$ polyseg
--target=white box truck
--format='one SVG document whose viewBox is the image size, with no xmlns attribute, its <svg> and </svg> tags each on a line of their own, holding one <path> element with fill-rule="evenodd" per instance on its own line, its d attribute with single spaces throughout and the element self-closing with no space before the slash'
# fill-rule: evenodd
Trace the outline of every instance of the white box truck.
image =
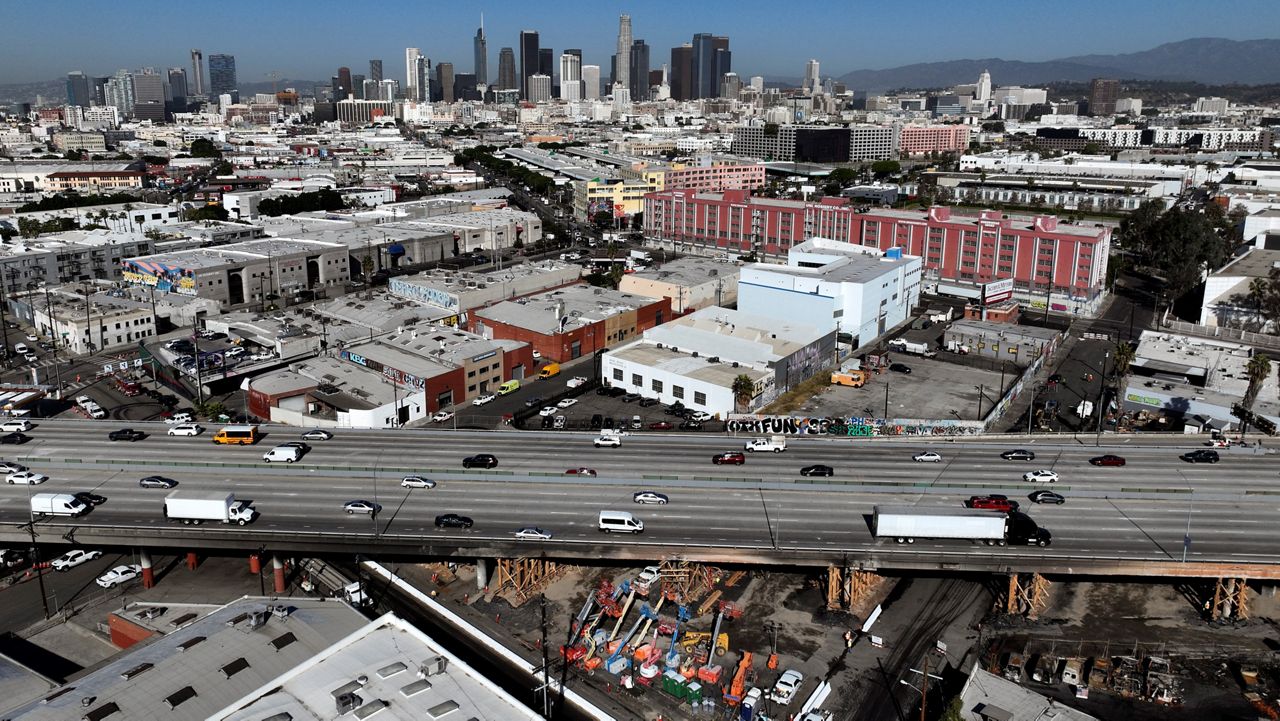
<svg viewBox="0 0 1280 721">
<path fill-rule="evenodd" d="M 897 351 L 921 356 L 929 358 L 935 357 L 937 353 L 931 349 L 929 345 L 925 343 L 913 342 L 901 338 L 892 340 L 888 344 L 889 348 Z"/>
<path fill-rule="evenodd" d="M 38 493 L 31 496 L 30 501 L 31 512 L 37 515 L 78 517 L 88 511 L 89 507 L 83 502 L 71 494 L 49 493 Z"/>
<path fill-rule="evenodd" d="M 190 525 L 198 525 L 206 521 L 217 521 L 223 523 L 236 523 L 242 526 L 254 520 L 258 514 L 248 501 L 237 501 L 234 494 L 229 492 L 205 492 L 177 490 L 166 496 L 164 510 L 166 517 Z"/>
<path fill-rule="evenodd" d="M 951 539 L 977 541 L 989 545 L 1004 545 L 1008 544 L 1048 546 L 1052 537 L 1047 530 L 1039 528 L 1029 517 L 1021 515 L 1016 516 L 999 511 L 947 507 L 936 507 L 876 505 L 873 516 L 873 534 L 877 539 L 892 538 L 898 543 L 913 543 L 917 539 Z"/>
</svg>

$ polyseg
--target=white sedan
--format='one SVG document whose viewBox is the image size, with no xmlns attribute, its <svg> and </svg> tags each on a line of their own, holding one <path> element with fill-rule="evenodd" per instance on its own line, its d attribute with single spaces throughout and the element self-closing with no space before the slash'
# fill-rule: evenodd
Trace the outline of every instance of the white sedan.
<svg viewBox="0 0 1280 721">
<path fill-rule="evenodd" d="M 192 423 L 185 423 L 168 428 L 167 433 L 170 436 L 196 436 L 203 432 L 203 427 L 198 424 Z"/>
<path fill-rule="evenodd" d="M 436 423 L 446 422 L 454 417 L 454 413 L 449 411 L 442 410 L 434 414 L 431 418 L 431 422 Z"/>
<path fill-rule="evenodd" d="M 562 409 L 566 409 L 571 407 L 575 405 L 579 402 L 577 398 L 566 398 L 557 403 L 557 407 Z"/>
<path fill-rule="evenodd" d="M 137 578 L 141 573 L 141 569 L 140 565 L 134 564 L 128 564 L 115 567 L 96 579 L 96 583 L 103 588 L 110 588 Z"/>
<path fill-rule="evenodd" d="M 400 483 L 400 486 L 406 488 L 413 488 L 430 489 L 435 488 L 437 484 L 434 480 L 419 476 L 405 476 Z"/>
<path fill-rule="evenodd" d="M 48 480 L 48 476 L 31 471 L 21 471 L 8 474 L 6 478 L 7 483 L 12 484 L 20 484 L 35 485 L 40 484 Z"/>
<path fill-rule="evenodd" d="M 91 550 L 75 549 L 65 553 L 51 561 L 50 566 L 56 571 L 65 571 L 103 556 L 102 551 L 96 550 Z"/>
<path fill-rule="evenodd" d="M 553 537 L 551 532 L 537 527 L 524 527 L 515 532 L 515 538 L 519 540 L 549 540 Z"/>
<path fill-rule="evenodd" d="M 473 406 L 480 406 L 488 404 L 495 400 L 497 396 L 491 393 L 487 393 L 479 396 L 473 400 Z"/>
<path fill-rule="evenodd" d="M 1052 483 L 1057 482 L 1059 478 L 1059 474 L 1051 470 L 1043 469 L 1028 472 L 1023 475 L 1023 480 L 1027 482 L 1042 483 Z"/>
<path fill-rule="evenodd" d="M 912 460 L 916 462 L 930 462 L 935 463 L 943 461 L 941 455 L 936 452 L 930 451 L 918 453 L 912 456 Z"/>
<path fill-rule="evenodd" d="M 552 416 L 556 414 L 558 409 L 554 406 L 548 406 L 540 409 L 539 415 L 543 417 L 547 417 Z"/>
</svg>

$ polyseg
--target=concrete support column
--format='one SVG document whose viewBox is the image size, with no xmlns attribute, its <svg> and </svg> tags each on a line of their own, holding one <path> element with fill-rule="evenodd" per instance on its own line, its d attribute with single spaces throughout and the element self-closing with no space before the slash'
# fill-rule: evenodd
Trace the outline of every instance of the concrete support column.
<svg viewBox="0 0 1280 721">
<path fill-rule="evenodd" d="M 139 552 L 142 575 L 143 587 L 148 589 L 155 586 L 154 574 L 152 560 L 149 551 L 142 549 Z"/>
<path fill-rule="evenodd" d="M 261 559 L 258 553 L 252 553 L 249 557 L 249 567 L 250 573 L 256 575 L 260 574 L 262 570 L 261 565 Z"/>
<path fill-rule="evenodd" d="M 282 559 L 277 555 L 272 555 L 272 562 L 275 593 L 280 594 L 284 594 L 287 590 L 286 582 L 285 565 Z"/>
<path fill-rule="evenodd" d="M 186 558 L 186 564 L 189 570 L 196 570 L 199 564 L 198 554 L 195 552 L 188 552 Z"/>
<path fill-rule="evenodd" d="M 477 588 L 483 591 L 488 587 L 488 576 L 487 559 L 482 558 L 478 558 L 475 563 Z"/>
</svg>

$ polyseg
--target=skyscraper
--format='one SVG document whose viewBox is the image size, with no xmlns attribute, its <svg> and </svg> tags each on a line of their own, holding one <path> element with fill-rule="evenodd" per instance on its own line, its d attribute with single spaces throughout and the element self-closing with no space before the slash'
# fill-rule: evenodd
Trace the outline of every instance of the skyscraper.
<svg viewBox="0 0 1280 721">
<path fill-rule="evenodd" d="M 453 93 L 455 101 L 476 101 L 482 99 L 479 91 L 477 82 L 474 73 L 456 73 L 454 76 L 454 89 Z"/>
<path fill-rule="evenodd" d="M 819 61 L 815 59 L 806 60 L 804 79 L 804 89 L 808 92 L 815 95 L 819 93 L 821 89 L 820 73 L 819 68 Z"/>
<path fill-rule="evenodd" d="M 520 88 L 517 84 L 515 65 L 515 58 L 513 49 L 509 47 L 502 47 L 500 51 L 499 57 L 497 87 L 501 90 L 510 90 Z"/>
<path fill-rule="evenodd" d="M 436 65 L 436 83 L 433 89 L 433 101 L 439 101 L 447 103 L 454 103 L 454 71 L 453 64 L 449 62 L 441 62 Z"/>
<path fill-rule="evenodd" d="M 235 57 L 228 54 L 211 54 L 208 59 L 209 73 L 210 98 L 214 100 L 224 94 L 233 94 L 233 102 L 238 94 L 236 91 L 237 85 Z"/>
<path fill-rule="evenodd" d="M 600 96 L 600 67 L 597 65 L 581 65 L 583 93 L 582 98 L 585 100 L 598 100 Z"/>
<path fill-rule="evenodd" d="M 488 84 L 487 60 L 487 41 L 484 34 L 483 21 L 483 14 L 481 14 L 481 22 L 473 41 L 474 62 L 473 67 L 477 86 Z"/>
<path fill-rule="evenodd" d="M 126 70 L 121 69 L 105 82 L 104 89 L 106 104 L 116 107 L 122 117 L 132 114 L 134 102 L 133 76 Z"/>
<path fill-rule="evenodd" d="M 167 98 L 171 105 L 171 112 L 186 112 L 188 90 L 185 70 L 179 66 L 168 70 L 168 82 L 169 90 Z"/>
<path fill-rule="evenodd" d="M 343 66 L 338 69 L 337 78 L 337 85 L 334 89 L 334 95 L 333 99 L 335 102 L 352 97 L 353 97 L 353 81 L 351 72 L 348 67 Z"/>
<path fill-rule="evenodd" d="M 693 48 L 691 44 L 686 43 L 671 50 L 670 80 L 671 98 L 682 101 L 692 99 L 693 95 L 693 85 L 692 64 Z"/>
<path fill-rule="evenodd" d="M 539 32 L 531 30 L 525 30 L 520 32 L 519 41 L 520 66 L 519 71 L 521 98 L 529 99 L 528 78 L 537 73 L 539 66 Z"/>
<path fill-rule="evenodd" d="M 529 96 L 527 100 L 532 103 L 540 103 L 549 101 L 551 98 L 551 77 L 541 73 L 530 76 L 529 81 Z"/>
<path fill-rule="evenodd" d="M 567 102 L 573 102 L 582 99 L 581 64 L 580 50 L 576 56 L 572 50 L 567 50 L 560 57 L 560 98 Z"/>
<path fill-rule="evenodd" d="M 632 99 L 636 101 L 645 101 L 649 99 L 649 80 L 650 62 L 649 47 L 644 40 L 634 40 L 629 55 L 630 66 L 628 72 L 630 79 L 630 91 Z"/>
<path fill-rule="evenodd" d="M 694 99 L 715 97 L 719 87 L 720 79 L 723 73 L 716 72 L 715 63 L 716 50 L 714 41 L 715 37 L 708 33 L 700 33 L 694 35 L 692 46 L 692 78 L 693 84 L 690 97 Z"/>
<path fill-rule="evenodd" d="M 726 74 L 732 71 L 731 54 L 729 47 L 729 38 L 722 36 L 713 36 L 712 41 L 712 67 L 713 77 L 717 79 L 712 87 L 713 91 L 719 87 L 719 80 Z"/>
<path fill-rule="evenodd" d="M 348 93 L 348 97 L 356 99 L 365 99 L 364 90 L 363 90 L 366 77 L 361 74 L 353 74 L 351 77 L 351 88 Z"/>
<path fill-rule="evenodd" d="M 418 100 L 417 93 L 418 59 L 420 56 L 420 48 L 409 47 L 405 49 L 406 77 L 406 82 L 405 87 L 407 99 L 414 100 Z"/>
<path fill-rule="evenodd" d="M 91 85 L 87 76 L 81 71 L 68 72 L 66 83 L 68 105 L 87 107 L 91 105 L 92 95 Z"/>
<path fill-rule="evenodd" d="M 975 100 L 985 102 L 991 100 L 992 88 L 990 73 L 986 69 L 980 74 L 975 93 Z"/>
<path fill-rule="evenodd" d="M 373 81 L 376 83 L 381 82 L 383 78 L 383 63 L 381 59 L 371 59 L 369 62 L 369 68 L 368 79 Z"/>
<path fill-rule="evenodd" d="M 165 83 L 164 76 L 158 75 L 153 68 L 145 68 L 141 73 L 133 74 L 132 79 L 134 101 L 132 115 L 139 120 L 149 120 L 155 122 L 163 122 L 165 118 Z"/>
<path fill-rule="evenodd" d="M 419 55 L 415 60 L 415 100 L 422 102 L 429 102 L 431 95 L 431 62 L 429 58 L 425 56 Z"/>
<path fill-rule="evenodd" d="M 193 70 L 193 95 L 199 97 L 204 96 L 204 82 L 203 55 L 201 49 L 192 49 L 190 52 Z"/>
<path fill-rule="evenodd" d="M 1091 115 L 1096 116 L 1114 115 L 1116 111 L 1116 103 L 1119 92 L 1119 81 L 1114 79 L 1093 78 L 1090 85 L 1089 111 Z"/>
<path fill-rule="evenodd" d="M 633 44 L 632 35 L 631 19 L 629 15 L 621 14 L 619 21 L 619 28 L 616 53 L 614 63 L 614 71 L 613 82 L 624 87 L 630 88 L 631 53 Z"/>
<path fill-rule="evenodd" d="M 555 83 L 555 62 L 552 48 L 540 48 L 539 53 L 539 60 L 538 73 L 546 75 L 552 79 L 553 87 Z"/>
</svg>

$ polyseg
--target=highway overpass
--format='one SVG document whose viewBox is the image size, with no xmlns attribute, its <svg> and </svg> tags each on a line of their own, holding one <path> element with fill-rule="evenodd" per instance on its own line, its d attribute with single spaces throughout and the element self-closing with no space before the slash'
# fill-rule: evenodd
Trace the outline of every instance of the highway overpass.
<svg viewBox="0 0 1280 721">
<path fill-rule="evenodd" d="M 1142 576 L 1280 578 L 1280 462 L 1250 449 L 1223 450 L 1220 464 L 1186 464 L 1177 456 L 1198 440 L 1103 437 L 1103 448 L 1067 437 L 1058 442 L 987 438 L 962 441 L 798 438 L 781 454 L 749 455 L 744 466 L 712 466 L 712 454 L 742 448 L 743 438 L 655 433 L 627 436 L 621 448 L 593 448 L 590 435 L 552 432 L 388 431 L 338 429 L 332 440 L 311 442 L 312 451 L 294 465 L 262 463 L 261 454 L 279 442 L 298 440 L 301 429 L 265 425 L 266 437 L 255 447 L 211 444 L 209 431 L 199 437 L 167 437 L 164 424 L 133 424 L 154 435 L 135 443 L 107 441 L 113 422 L 41 420 L 25 445 L 0 447 L 0 455 L 51 476 L 42 486 L 0 486 L 0 543 L 28 545 L 29 493 L 93 491 L 109 499 L 82 519 L 39 519 L 34 526 L 40 543 L 182 549 L 264 549 L 279 553 L 357 553 L 375 556 L 488 557 L 544 556 L 551 559 L 648 561 L 673 557 L 702 562 L 819 567 L 833 564 L 883 572 L 919 570 Z M 970 494 L 1005 493 L 1054 535 L 1051 548 L 986 546 L 941 541 L 902 546 L 872 539 L 868 520 L 875 503 L 959 506 Z M 184 526 L 163 517 L 164 490 L 140 488 L 137 479 L 154 473 L 178 480 L 180 489 L 227 490 L 252 501 L 262 516 L 250 526 Z M 1036 506 L 1025 498 L 1036 486 L 1020 480 L 1024 470 L 1051 468 L 1062 476 L 1052 488 L 1068 497 L 1063 506 Z M 605 509 L 633 511 L 647 526 L 639 536 L 600 534 L 596 514 Z M 433 518 L 447 512 L 471 516 L 476 522 L 471 530 L 435 529 Z M 377 501 L 384 509 L 376 518 L 344 513 L 342 503 L 354 499 Z M 464 455 L 494 453 L 501 464 L 491 471 L 462 470 Z M 632 492 L 655 489 L 671 496 L 666 506 L 633 505 Z M 516 541 L 513 532 L 529 524 L 553 532 L 550 542 Z M 1086 460 L 1105 451 L 1126 456 L 1125 468 L 1093 467 Z M 398 480 L 411 472 L 439 481 L 435 489 L 403 489 Z M 1036 451 L 1035 462 L 1004 461 L 998 453 L 1016 445 Z M 833 478 L 800 478 L 799 468 L 818 463 L 835 467 Z M 938 450 L 944 463 L 913 463 L 913 451 Z M 595 468 L 597 478 L 565 476 L 566 468 Z"/>
</svg>

